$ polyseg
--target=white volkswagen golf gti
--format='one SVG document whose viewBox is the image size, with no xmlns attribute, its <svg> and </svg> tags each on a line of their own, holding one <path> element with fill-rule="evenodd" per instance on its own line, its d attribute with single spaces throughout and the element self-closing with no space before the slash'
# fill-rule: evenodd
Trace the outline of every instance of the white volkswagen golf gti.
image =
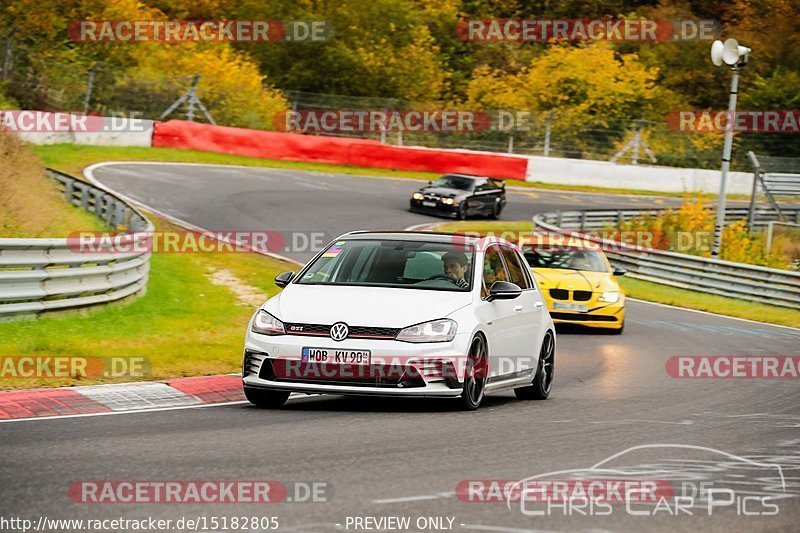
<svg viewBox="0 0 800 533">
<path fill-rule="evenodd" d="M 462 409 L 475 410 L 486 393 L 512 389 L 519 399 L 547 399 L 553 382 L 556 342 L 555 329 L 542 296 L 518 247 L 504 240 L 422 232 L 352 232 L 337 238 L 296 274 L 289 271 L 276 276 L 276 284 L 284 288 L 281 293 L 268 300 L 253 316 L 247 328 L 243 366 L 244 393 L 250 402 L 261 407 L 281 407 L 292 393 L 454 398 Z"/>
</svg>

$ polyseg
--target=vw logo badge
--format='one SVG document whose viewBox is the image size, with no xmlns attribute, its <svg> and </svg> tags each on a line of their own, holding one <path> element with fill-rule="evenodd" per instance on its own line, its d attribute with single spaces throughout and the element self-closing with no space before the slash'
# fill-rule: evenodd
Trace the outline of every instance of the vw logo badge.
<svg viewBox="0 0 800 533">
<path fill-rule="evenodd" d="M 333 340 L 337 341 L 341 341 L 347 338 L 349 331 L 348 326 L 343 322 L 338 322 L 333 325 L 330 330 L 330 336 Z"/>
</svg>

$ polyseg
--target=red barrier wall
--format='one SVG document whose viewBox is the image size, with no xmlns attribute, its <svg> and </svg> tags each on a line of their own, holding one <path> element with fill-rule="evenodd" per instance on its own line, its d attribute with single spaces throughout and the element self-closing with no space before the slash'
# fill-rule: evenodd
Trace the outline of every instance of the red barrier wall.
<svg viewBox="0 0 800 533">
<path fill-rule="evenodd" d="M 498 178 L 525 179 L 528 161 L 526 157 L 473 151 L 434 149 L 385 145 L 377 141 L 336 137 L 326 137 L 218 126 L 174 120 L 162 123 L 156 123 L 152 146 L 197 150 L 271 159 L 326 163 L 401 170 L 426 171 L 438 173 L 457 172 L 483 175 Z"/>
</svg>

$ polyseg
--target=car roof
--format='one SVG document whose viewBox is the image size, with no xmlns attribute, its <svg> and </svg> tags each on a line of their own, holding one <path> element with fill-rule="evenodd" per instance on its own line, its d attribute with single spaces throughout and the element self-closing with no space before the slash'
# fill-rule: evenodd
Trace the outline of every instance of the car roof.
<svg viewBox="0 0 800 533">
<path fill-rule="evenodd" d="M 477 181 L 489 179 L 487 176 L 474 175 L 470 174 L 454 173 L 449 173 L 442 176 L 450 176 L 462 178 L 470 180 Z"/>
<path fill-rule="evenodd" d="M 406 240 L 426 242 L 434 242 L 451 243 L 454 241 L 461 243 L 480 244 L 478 243 L 498 242 L 509 245 L 516 248 L 515 244 L 503 239 L 496 237 L 479 237 L 456 233 L 418 231 L 376 230 L 359 230 L 344 234 L 336 239 L 359 240 L 381 239 L 386 240 Z"/>
</svg>

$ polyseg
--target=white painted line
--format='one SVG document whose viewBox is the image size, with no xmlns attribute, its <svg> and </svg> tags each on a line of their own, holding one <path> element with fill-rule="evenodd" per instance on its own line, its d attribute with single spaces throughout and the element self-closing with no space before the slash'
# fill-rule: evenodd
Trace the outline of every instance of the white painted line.
<svg viewBox="0 0 800 533">
<path fill-rule="evenodd" d="M 800 332 L 800 328 L 762 322 L 753 320 L 730 316 L 704 311 L 680 307 L 672 305 L 659 303 L 627 297 L 628 300 L 646 304 L 664 307 L 684 311 L 696 313 L 745 322 L 779 328 L 788 329 L 794 331 Z"/>
<path fill-rule="evenodd" d="M 197 226 L 189 222 L 161 211 L 153 208 L 147 205 L 104 185 L 96 179 L 93 173 L 96 169 L 106 166 L 124 164 L 146 164 L 169 165 L 179 165 L 210 166 L 208 165 L 189 163 L 178 163 L 158 162 L 154 163 L 140 162 L 120 162 L 113 161 L 97 163 L 86 167 L 83 172 L 88 181 L 94 185 L 118 196 L 124 200 L 145 210 L 153 213 L 167 219 L 177 225 L 193 231 L 213 234 L 213 231 Z M 303 267 L 303 264 L 293 259 L 274 253 L 256 250 L 251 251 L 255 253 L 298 265 Z M 247 246 L 243 243 L 233 242 L 242 246 Z M 253 167 L 239 167 L 242 168 L 255 168 Z M 216 165 L 219 166 L 228 166 L 226 165 Z"/>
<path fill-rule="evenodd" d="M 77 418 L 128 414 L 166 411 L 190 409 L 205 407 L 240 405 L 248 405 L 251 403 L 246 400 L 238 400 L 234 401 L 213 403 L 201 403 L 190 405 L 184 405 L 150 408 L 138 408 L 136 409 L 91 413 L 35 417 L 8 419 L 0 419 L 0 423 L 4 423 L 28 421 L 39 421 L 69 418 Z M 317 394 L 291 393 L 289 401 L 304 399 L 315 398 L 321 396 Z M 84 387 L 103 387 L 117 385 L 119 384 L 112 384 L 108 385 L 86 386 Z M 81 387 L 63 387 L 71 390 Z M 136 382 L 139 383 L 159 383 L 157 382 Z M 118 385 L 132 385 L 130 383 Z M 232 375 L 240 375 L 238 374 L 229 374 Z"/>
<path fill-rule="evenodd" d="M 434 494 L 394 498 L 373 500 L 372 504 L 388 504 L 412 502 L 425 501 L 448 498 L 455 496 L 455 492 L 442 492 Z"/>
<path fill-rule="evenodd" d="M 618 420 L 596 421 L 589 421 L 590 424 L 600 424 L 629 423 L 651 423 L 656 424 L 679 425 L 693 425 L 694 422 L 687 420 L 676 422 L 666 421 L 650 420 L 628 419 L 622 419 Z"/>
<path fill-rule="evenodd" d="M 442 222 L 435 222 L 431 223 L 431 222 L 413 225 L 406 228 L 402 231 L 433 231 L 435 227 L 446 223 Z"/>
<path fill-rule="evenodd" d="M 225 402 L 210 404 L 203 404 L 155 408 L 135 409 L 124 411 L 112 411 L 96 413 L 90 413 L 66 415 L 52 416 L 35 417 L 12 419 L 4 419 L 0 420 L 0 424 L 5 423 L 55 420 L 71 418 L 80 418 L 102 416 L 119 415 L 168 411 L 211 407 L 237 405 L 248 404 L 249 402 L 244 399 L 239 401 Z"/>
<path fill-rule="evenodd" d="M 483 525 L 473 524 L 463 524 L 461 527 L 469 530 L 484 531 L 504 533 L 550 533 L 555 530 L 527 529 L 523 529 L 500 526 Z M 598 531 L 597 529 L 592 531 Z"/>
</svg>

